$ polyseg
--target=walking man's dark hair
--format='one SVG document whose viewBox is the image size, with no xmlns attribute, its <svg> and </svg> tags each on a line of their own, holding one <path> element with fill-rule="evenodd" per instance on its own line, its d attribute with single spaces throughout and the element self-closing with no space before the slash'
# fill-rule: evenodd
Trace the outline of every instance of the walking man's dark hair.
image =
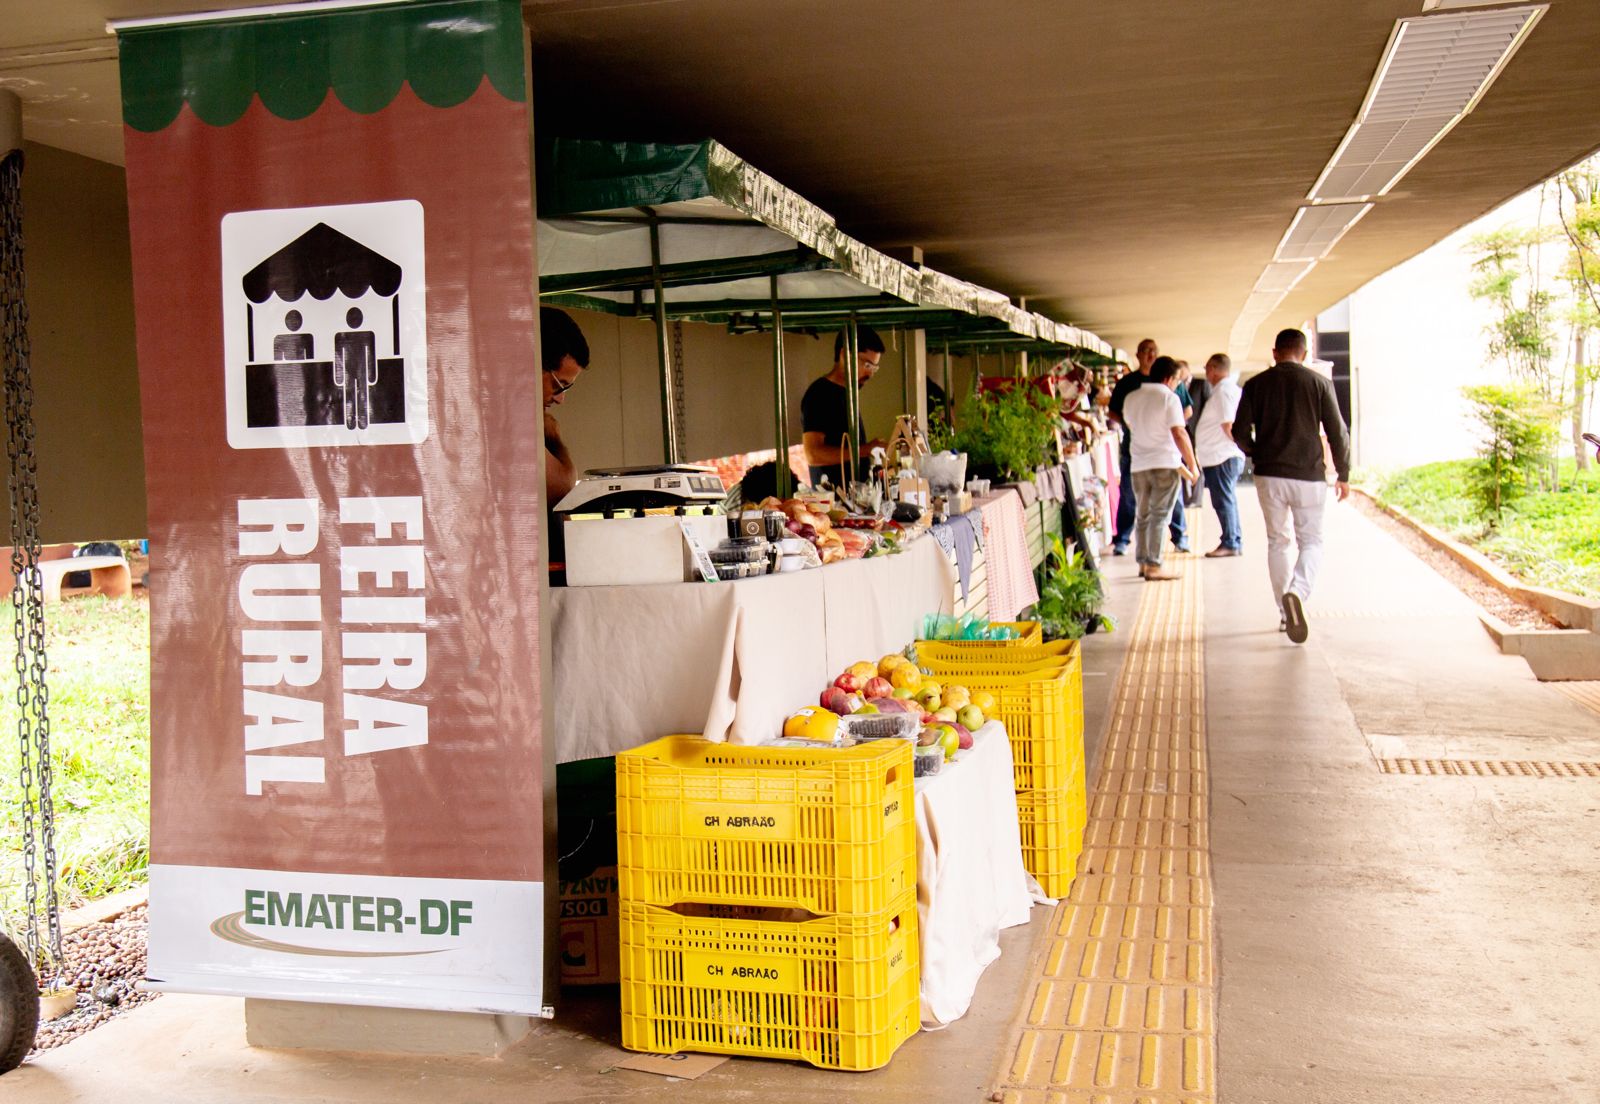
<svg viewBox="0 0 1600 1104">
<path fill-rule="evenodd" d="M 1307 335 L 1299 329 L 1290 328 L 1282 330 L 1278 333 L 1274 343 L 1274 352 L 1288 352 L 1296 350 L 1304 351 L 1308 349 Z"/>
<path fill-rule="evenodd" d="M 1167 356 L 1161 356 L 1154 361 L 1150 370 L 1149 377 L 1150 382 L 1156 384 L 1163 384 L 1178 374 L 1179 364 L 1175 359 Z"/>
</svg>

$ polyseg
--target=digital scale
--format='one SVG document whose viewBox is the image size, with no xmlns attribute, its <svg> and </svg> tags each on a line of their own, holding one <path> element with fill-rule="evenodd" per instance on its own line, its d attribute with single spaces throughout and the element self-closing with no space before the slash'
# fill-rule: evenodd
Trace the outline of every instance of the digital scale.
<svg viewBox="0 0 1600 1104">
<path fill-rule="evenodd" d="M 713 469 L 682 465 L 589 469 L 555 508 L 564 536 L 567 586 L 683 583 L 700 577 L 692 545 L 712 548 L 729 534 L 723 508 L 726 491 L 719 475 Z"/>
<path fill-rule="evenodd" d="M 712 469 L 686 465 L 628 467 L 589 470 L 554 508 L 558 514 L 606 514 L 624 510 L 633 511 L 669 509 L 680 507 L 721 507 L 727 493 L 720 476 Z"/>
</svg>

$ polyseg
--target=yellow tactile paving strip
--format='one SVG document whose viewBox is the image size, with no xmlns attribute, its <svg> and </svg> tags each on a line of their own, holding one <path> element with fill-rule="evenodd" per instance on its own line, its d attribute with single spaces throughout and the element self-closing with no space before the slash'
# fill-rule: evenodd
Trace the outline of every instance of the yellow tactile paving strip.
<svg viewBox="0 0 1600 1104">
<path fill-rule="evenodd" d="M 1214 1104 L 1216 971 L 1208 824 L 1209 807 L 1199 572 L 1178 558 L 1181 582 L 1146 585 L 1120 681 L 1098 781 L 1092 790 L 1084 853 L 1072 893 L 1052 918 L 1051 941 L 1029 990 L 1029 1004 L 1015 1054 L 1003 1075 L 1000 1098 L 1007 1104 Z"/>
</svg>

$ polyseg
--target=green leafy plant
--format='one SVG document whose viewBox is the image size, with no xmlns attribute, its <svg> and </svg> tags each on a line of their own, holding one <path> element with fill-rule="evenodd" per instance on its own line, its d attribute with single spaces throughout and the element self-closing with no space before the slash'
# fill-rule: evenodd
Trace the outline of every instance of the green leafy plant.
<svg viewBox="0 0 1600 1104">
<path fill-rule="evenodd" d="M 1115 620 L 1102 612 L 1104 592 L 1100 574 L 1088 567 L 1082 552 L 1069 553 L 1060 537 L 1053 537 L 1051 550 L 1039 571 L 1039 599 L 1033 608 L 1031 619 L 1039 621 L 1047 639 L 1077 639 L 1097 629 L 1112 631 Z"/>
<path fill-rule="evenodd" d="M 1496 523 L 1507 507 L 1524 495 L 1535 481 L 1538 472 L 1551 460 L 1550 453 L 1557 436 L 1556 409 L 1529 386 L 1484 385 L 1462 389 L 1480 429 L 1479 458 L 1469 471 L 1469 489 L 1482 517 Z"/>
<path fill-rule="evenodd" d="M 1010 481 L 1029 478 L 1034 470 L 1048 462 L 1055 442 L 1054 430 L 1060 413 L 1061 401 L 1026 386 L 1018 386 L 1003 392 L 990 392 L 981 395 L 963 411 L 961 425 L 943 446 L 968 454 L 968 473 L 989 474 Z"/>
</svg>

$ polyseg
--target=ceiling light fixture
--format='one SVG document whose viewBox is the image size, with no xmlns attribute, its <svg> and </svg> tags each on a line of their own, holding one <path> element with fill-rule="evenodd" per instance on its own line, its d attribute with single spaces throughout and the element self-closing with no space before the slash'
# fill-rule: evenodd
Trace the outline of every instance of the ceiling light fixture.
<svg viewBox="0 0 1600 1104">
<path fill-rule="evenodd" d="M 1300 207 L 1275 252 L 1275 259 L 1279 261 L 1317 261 L 1323 259 L 1349 230 L 1374 207 L 1369 203 L 1332 204 Z"/>
<path fill-rule="evenodd" d="M 1385 194 L 1476 105 L 1549 6 L 1540 4 L 1442 15 L 1409 17 L 1398 20 L 1359 114 L 1306 197 L 1314 203 L 1358 201 Z"/>
</svg>

